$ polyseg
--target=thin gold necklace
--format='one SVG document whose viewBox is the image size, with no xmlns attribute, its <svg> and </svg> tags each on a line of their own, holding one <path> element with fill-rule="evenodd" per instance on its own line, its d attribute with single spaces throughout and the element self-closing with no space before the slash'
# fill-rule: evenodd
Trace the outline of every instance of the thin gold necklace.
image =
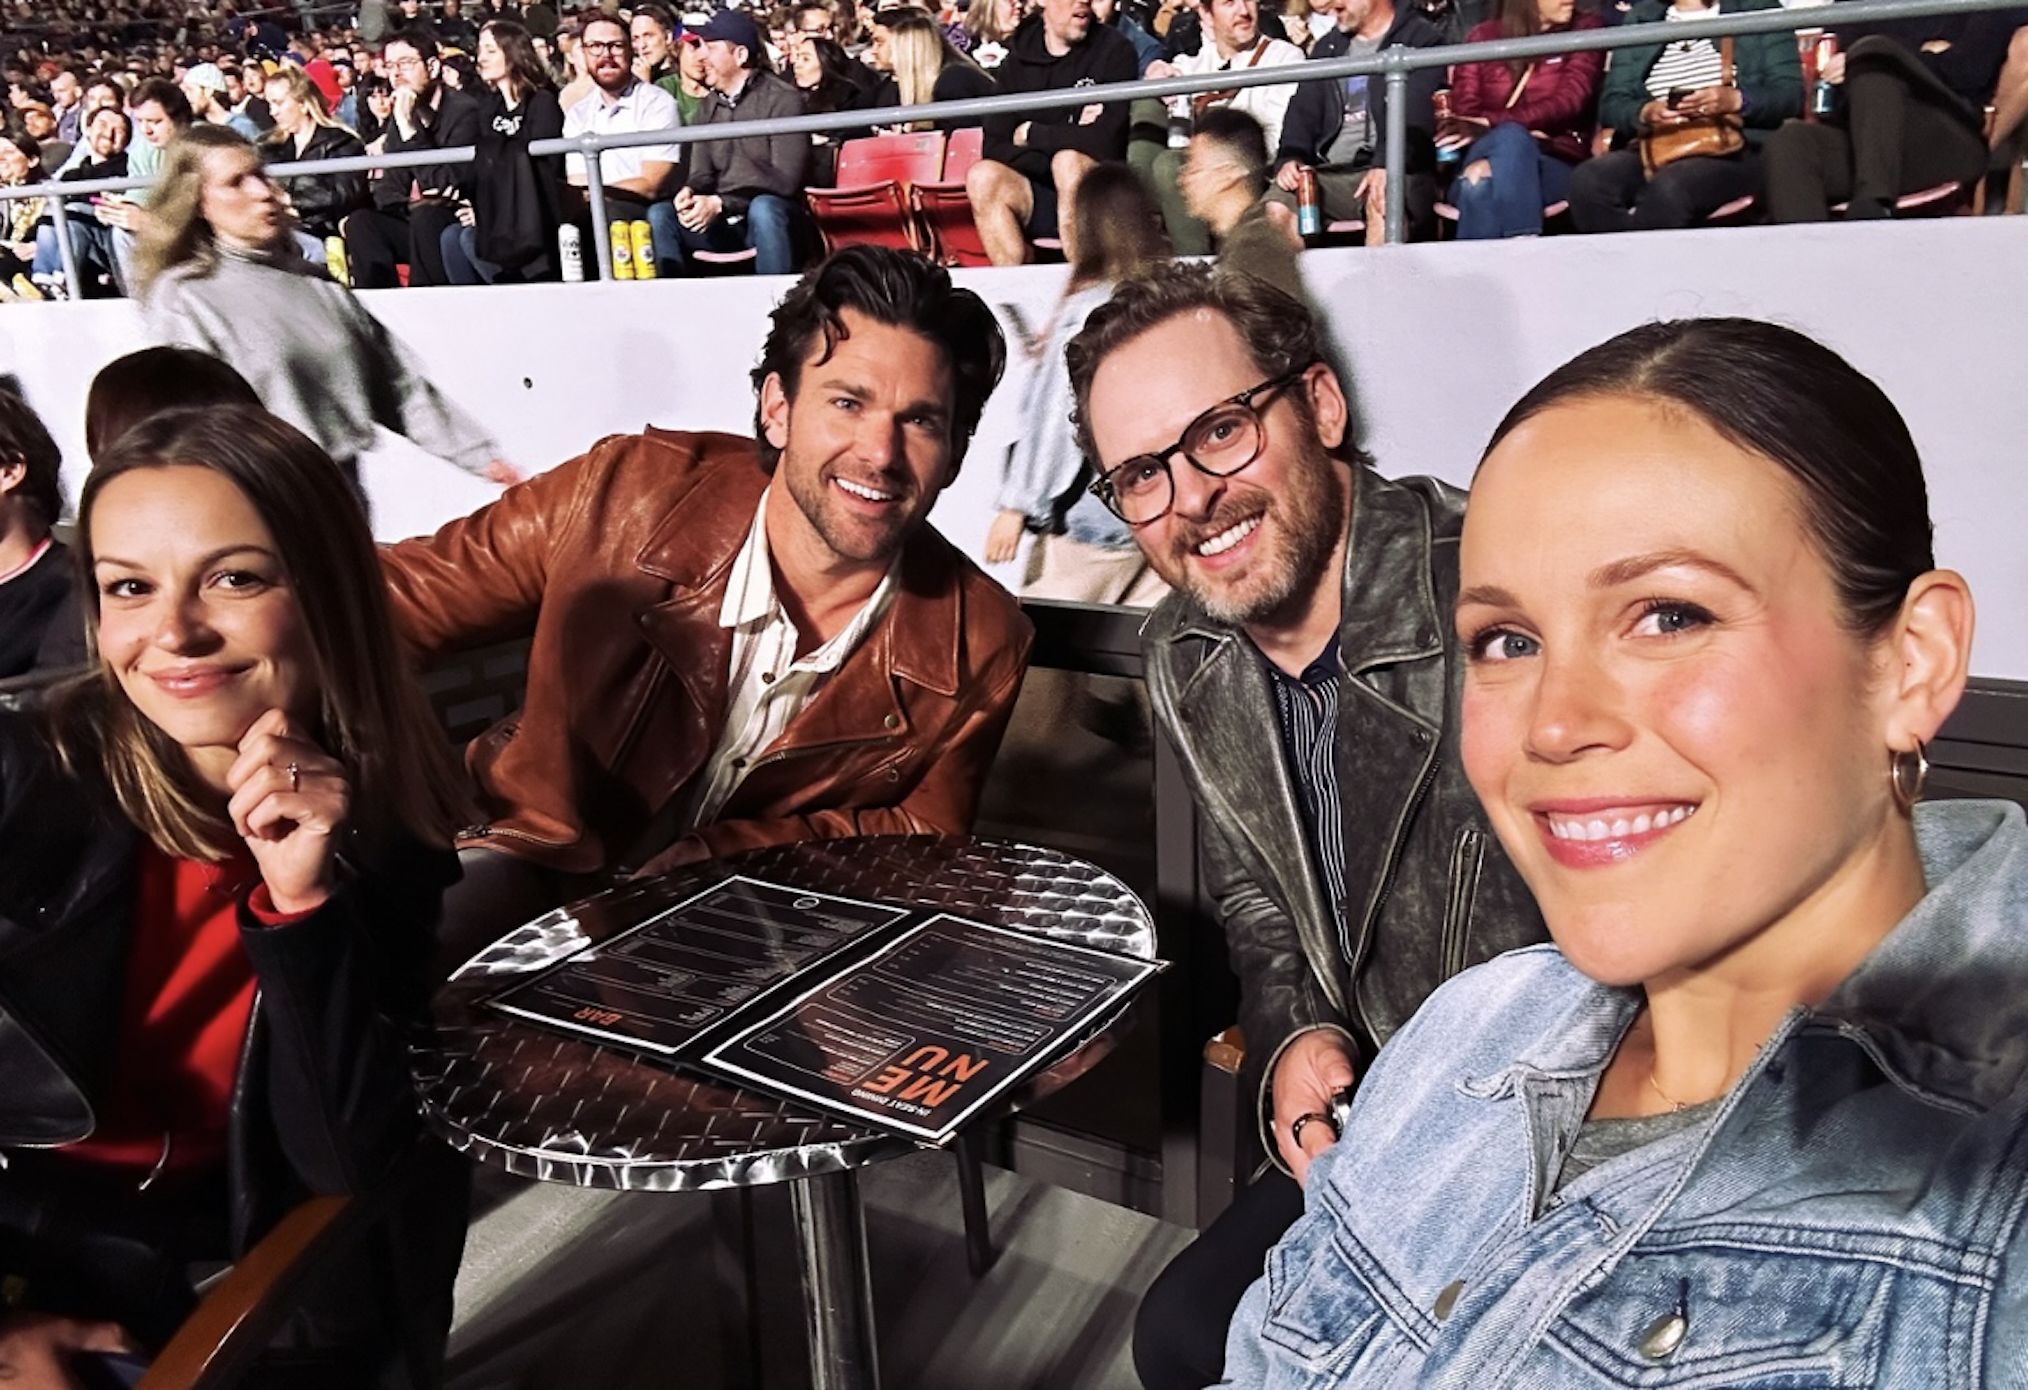
<svg viewBox="0 0 2028 1390">
<path fill-rule="evenodd" d="M 1679 1112 L 1688 1108 L 1688 1104 L 1675 1099 L 1660 1087 L 1652 1063 L 1647 1075 L 1648 1087 L 1666 1104 L 1670 1107 L 1672 1112 Z"/>
</svg>

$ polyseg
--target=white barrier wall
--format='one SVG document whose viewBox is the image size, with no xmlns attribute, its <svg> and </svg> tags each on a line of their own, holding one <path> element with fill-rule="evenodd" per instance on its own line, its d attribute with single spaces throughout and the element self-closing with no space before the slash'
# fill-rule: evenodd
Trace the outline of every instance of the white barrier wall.
<svg viewBox="0 0 2028 1390">
<path fill-rule="evenodd" d="M 1303 270 L 1352 369 L 1369 445 L 1386 473 L 1428 472 L 1464 483 L 1494 424 L 1525 388 L 1574 353 L 1636 323 L 1672 316 L 1741 314 L 1772 318 L 1815 334 L 1879 381 L 1904 412 L 1926 459 L 1941 562 L 1965 571 L 1982 601 L 1975 673 L 2028 680 L 2028 554 L 2015 533 L 2028 504 L 2021 445 L 2028 440 L 2028 385 L 2020 371 L 2028 341 L 2028 216 L 1824 227 L 1742 229 L 1306 253 Z M 369 305 L 431 364 L 436 382 L 491 425 L 507 457 L 526 468 L 550 467 L 602 436 L 651 424 L 750 431 L 753 398 L 747 379 L 784 281 L 732 280 L 372 292 Z M 134 306 L 109 302 L 0 310 L 0 372 L 15 373 L 64 446 L 73 492 L 83 470 L 82 401 L 93 371 L 142 342 Z M 364 462 L 379 535 L 392 538 L 424 531 L 489 499 L 497 490 L 392 438 Z M 1007 442 L 1017 434 L 1020 394 L 1034 366 L 1016 349 L 962 474 L 937 508 L 936 523 L 975 556 L 982 543 Z M 1018 304 L 1031 324 L 1043 321 L 1066 272 L 1061 267 L 959 273 L 992 304 Z"/>
</svg>

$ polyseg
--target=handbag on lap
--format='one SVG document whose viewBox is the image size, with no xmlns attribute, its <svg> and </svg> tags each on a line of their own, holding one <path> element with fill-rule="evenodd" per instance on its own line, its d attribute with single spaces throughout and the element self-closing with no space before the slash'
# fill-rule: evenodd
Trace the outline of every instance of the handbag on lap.
<svg viewBox="0 0 2028 1390">
<path fill-rule="evenodd" d="M 1645 174 L 1651 179 L 1661 168 L 1684 158 L 1727 156 L 1744 149 L 1743 119 L 1737 112 L 1695 118 L 1682 124 L 1642 134 L 1637 141 Z M 1732 36 L 1720 39 L 1722 70 L 1721 86 L 1735 87 L 1734 48 Z"/>
</svg>

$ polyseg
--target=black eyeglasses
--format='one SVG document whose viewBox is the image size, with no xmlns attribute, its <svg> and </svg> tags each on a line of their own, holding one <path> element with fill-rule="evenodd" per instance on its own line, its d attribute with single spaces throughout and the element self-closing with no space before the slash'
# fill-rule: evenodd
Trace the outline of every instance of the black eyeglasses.
<svg viewBox="0 0 2028 1390">
<path fill-rule="evenodd" d="M 1257 459 L 1266 440 L 1261 411 L 1271 397 L 1304 377 L 1308 364 L 1280 377 L 1270 379 L 1213 405 L 1194 419 L 1175 443 L 1155 452 L 1135 456 L 1095 479 L 1087 489 L 1129 526 L 1143 527 L 1169 513 L 1175 499 L 1170 459 L 1180 453 L 1191 466 L 1211 477 L 1227 477 L 1242 471 Z"/>
</svg>

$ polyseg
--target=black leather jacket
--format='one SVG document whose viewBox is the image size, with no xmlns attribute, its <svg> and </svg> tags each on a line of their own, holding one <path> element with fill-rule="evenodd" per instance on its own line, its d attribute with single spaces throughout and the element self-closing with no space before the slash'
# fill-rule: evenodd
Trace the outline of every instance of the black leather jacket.
<svg viewBox="0 0 2028 1390">
<path fill-rule="evenodd" d="M 1343 800 L 1350 960 L 1345 958 L 1280 741 L 1265 661 L 1239 628 L 1216 621 L 1177 594 L 1157 608 L 1144 630 L 1146 666 L 1155 715 L 1177 749 L 1199 809 L 1204 879 L 1216 900 L 1241 992 L 1248 1074 L 1269 1113 L 1266 1079 L 1294 1034 L 1320 1025 L 1345 1032 L 1362 1075 L 1378 1049 L 1438 984 L 1466 966 L 1546 936 L 1533 900 L 1490 831 L 1457 757 L 1458 704 L 1462 666 L 1452 627 L 1464 493 L 1432 479 L 1391 480 L 1355 467 L 1355 499 L 1343 586 L 1339 650 L 1344 673 L 1337 724 L 1338 777 Z M 1278 1150 L 1263 1128 L 1267 1154 Z"/>
<path fill-rule="evenodd" d="M 340 222 L 347 214 L 368 204 L 367 177 L 364 172 L 290 176 L 276 180 L 287 194 L 304 231 L 320 239 L 338 234 Z M 335 126 L 319 126 L 299 154 L 293 139 L 285 134 L 262 142 L 259 148 L 265 163 L 279 164 L 364 156 L 365 146 L 348 130 Z"/>
<path fill-rule="evenodd" d="M 145 1265 L 128 1216 L 67 1181 L 61 1158 L 34 1153 L 89 1136 L 114 1067 L 141 837 L 103 789 L 66 774 L 33 716 L 0 712 L 0 1154 L 0 1273 L 28 1274 L 30 1302 L 36 1300 L 35 1270 L 48 1267 L 52 1244 L 112 1252 L 100 1263 L 130 1271 Z M 453 855 L 412 846 L 384 858 L 385 870 L 358 872 L 314 915 L 280 927 L 262 927 L 241 904 L 241 936 L 258 988 L 231 1100 L 227 1185 L 229 1235 L 237 1255 L 308 1194 L 358 1192 L 379 1180 L 409 1150 L 420 1133 L 406 1057 L 411 1034 L 425 1016 L 429 956 L 441 892 L 457 875 Z M 163 1293 L 107 1285 L 106 1300 L 127 1316 L 150 1322 Z"/>
</svg>

